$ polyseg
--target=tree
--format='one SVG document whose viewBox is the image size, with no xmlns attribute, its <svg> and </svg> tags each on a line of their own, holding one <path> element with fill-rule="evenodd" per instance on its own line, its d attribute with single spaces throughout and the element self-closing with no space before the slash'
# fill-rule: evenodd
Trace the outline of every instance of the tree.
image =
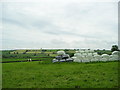
<svg viewBox="0 0 120 90">
<path fill-rule="evenodd" d="M 26 52 L 23 52 L 23 54 L 26 54 Z"/>
<path fill-rule="evenodd" d="M 35 52 L 34 56 L 38 55 L 36 54 Z"/>
<path fill-rule="evenodd" d="M 114 51 L 119 51 L 119 50 L 117 45 L 113 45 L 111 49 L 112 53 Z"/>
<path fill-rule="evenodd" d="M 105 51 L 105 49 L 102 50 Z"/>
</svg>

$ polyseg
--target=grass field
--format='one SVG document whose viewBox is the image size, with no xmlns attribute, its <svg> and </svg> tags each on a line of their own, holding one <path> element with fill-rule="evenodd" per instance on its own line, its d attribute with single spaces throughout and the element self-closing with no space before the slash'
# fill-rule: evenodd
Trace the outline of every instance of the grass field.
<svg viewBox="0 0 120 90">
<path fill-rule="evenodd" d="M 7 59 L 3 58 L 2 61 L 2 62 L 13 61 L 27 61 L 29 59 L 27 58 L 5 58 Z M 34 57 L 33 59 L 32 57 L 32 61 L 37 60 L 44 60 L 48 61 L 48 58 L 50 60 L 54 59 L 49 57 L 47 58 L 38 58 Z"/>
<path fill-rule="evenodd" d="M 44 62 L 46 61 L 27 62 L 23 62 L 7 63 L 3 63 L 3 71 L 2 76 L 3 74 L 3 80 L 2 85 L 3 83 L 3 88 L 118 88 L 118 62 L 108 62 L 90 63 L 72 63 L 74 62 L 66 63 L 51 63 L 50 59 L 49 61 Z"/>
</svg>

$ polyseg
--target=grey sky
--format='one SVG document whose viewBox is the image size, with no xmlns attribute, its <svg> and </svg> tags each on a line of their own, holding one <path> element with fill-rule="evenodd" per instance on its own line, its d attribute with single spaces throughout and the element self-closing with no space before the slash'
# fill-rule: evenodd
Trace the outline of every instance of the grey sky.
<svg viewBox="0 0 120 90">
<path fill-rule="evenodd" d="M 113 44 L 117 44 L 118 42 L 118 11 L 118 3 L 116 2 L 81 2 L 77 1 L 73 2 L 72 0 L 64 2 L 62 1 L 56 2 L 58 1 L 53 0 L 49 1 L 49 2 L 41 0 L 41 2 L 33 2 L 35 3 L 28 2 L 24 2 L 20 3 L 14 2 L 9 3 L 7 2 L 2 4 L 3 6 L 3 14 L 2 18 L 3 22 L 3 29 L 2 34 L 3 38 L 2 39 L 3 45 L 3 49 L 27 48 L 87 48 L 98 49 L 96 48 L 103 49 L 110 49 Z"/>
</svg>

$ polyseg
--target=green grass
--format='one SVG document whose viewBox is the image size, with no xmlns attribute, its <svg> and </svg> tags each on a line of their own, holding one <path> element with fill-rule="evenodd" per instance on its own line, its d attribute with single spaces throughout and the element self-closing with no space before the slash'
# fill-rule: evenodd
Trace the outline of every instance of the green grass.
<svg viewBox="0 0 120 90">
<path fill-rule="evenodd" d="M 66 63 L 51 63 L 51 60 L 46 61 L 26 62 L 8 63 L 3 63 L 3 74 L 2 72 L 3 80 L 3 88 L 78 88 L 76 87 L 85 88 L 114 88 L 118 87 L 118 62 L 110 62 L 102 63 L 104 62 L 96 63 L 72 63 L 74 62 Z"/>
<path fill-rule="evenodd" d="M 57 54 L 49 54 L 49 56 L 53 57 L 57 56 Z"/>
<path fill-rule="evenodd" d="M 4 58 L 3 57 L 2 62 L 11 61 L 25 61 L 29 59 L 27 58 Z M 51 60 L 54 58 L 48 58 L 50 57 L 46 58 L 38 58 L 34 57 L 30 59 L 35 60 L 49 60 L 47 59 Z"/>
<path fill-rule="evenodd" d="M 29 54 L 40 53 L 42 52 L 36 51 L 29 51 L 25 53 Z"/>
</svg>

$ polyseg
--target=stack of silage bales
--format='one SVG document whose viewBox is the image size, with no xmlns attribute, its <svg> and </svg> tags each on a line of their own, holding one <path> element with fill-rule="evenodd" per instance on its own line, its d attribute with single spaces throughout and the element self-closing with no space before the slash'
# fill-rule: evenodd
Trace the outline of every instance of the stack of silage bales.
<svg viewBox="0 0 120 90">
<path fill-rule="evenodd" d="M 100 55 L 96 54 L 98 53 L 93 50 L 87 49 L 86 50 L 82 50 L 76 51 L 76 52 L 72 58 L 74 59 L 74 62 L 92 62 L 105 61 L 103 62 L 110 61 L 115 61 L 120 59 L 120 52 L 118 51 L 116 51 L 112 52 L 112 55 L 104 54 Z"/>
<path fill-rule="evenodd" d="M 113 53 L 112 51 L 112 56 L 113 60 L 120 60 L 120 52 L 118 51 L 114 51 Z"/>
<path fill-rule="evenodd" d="M 109 61 L 109 55 L 108 54 L 104 54 L 102 55 L 101 56 L 101 60 L 99 61 Z"/>
</svg>

